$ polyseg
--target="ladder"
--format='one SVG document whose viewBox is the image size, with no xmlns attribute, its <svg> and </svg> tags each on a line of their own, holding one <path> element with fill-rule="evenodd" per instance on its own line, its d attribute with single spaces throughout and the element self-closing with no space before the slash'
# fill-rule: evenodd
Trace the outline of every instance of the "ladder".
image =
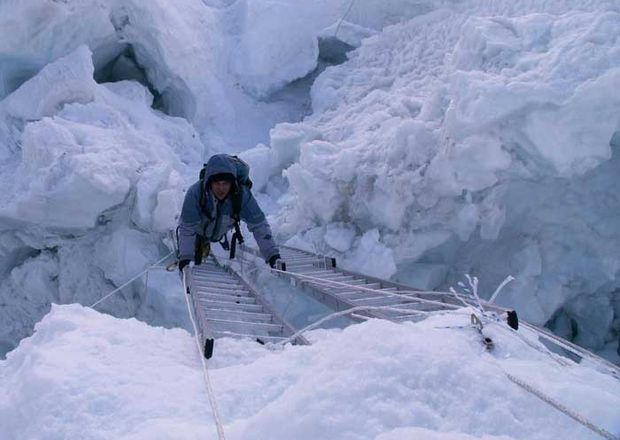
<svg viewBox="0 0 620 440">
<path fill-rule="evenodd" d="M 454 310 L 464 306 L 452 293 L 417 290 L 404 285 L 346 270 L 337 267 L 335 258 L 309 252 L 286 246 L 279 246 L 284 264 L 276 272 L 279 276 L 288 278 L 296 285 L 304 289 L 313 297 L 336 311 L 340 311 L 367 306 L 368 310 L 353 314 L 352 318 L 359 321 L 371 318 L 385 319 L 397 322 L 408 320 L 420 320 L 422 312 L 445 310 Z M 258 250 L 242 245 L 243 251 L 259 256 Z"/>
<path fill-rule="evenodd" d="M 459 309 L 464 306 L 463 302 L 474 307 L 479 307 L 473 298 L 461 295 L 460 300 L 451 292 L 425 291 L 389 281 L 376 278 L 337 267 L 335 258 L 286 246 L 280 246 L 282 260 L 274 271 L 278 276 L 290 279 L 293 283 L 307 291 L 310 295 L 336 311 L 342 311 L 367 305 L 370 309 L 349 315 L 355 320 L 362 321 L 373 317 L 397 322 L 422 320 L 424 315 L 415 312 L 428 312 Z M 620 367 L 544 329 L 521 321 L 518 332 L 529 339 L 539 341 L 554 353 L 577 362 L 588 361 L 598 369 L 620 380 Z M 488 302 L 482 301 L 482 306 L 485 311 L 495 312 L 500 315 L 509 311 Z M 257 249 L 242 245 L 241 250 L 256 256 L 261 256 Z"/>
<path fill-rule="evenodd" d="M 273 312 L 269 306 L 257 293 L 255 289 L 231 269 L 219 264 L 215 256 L 210 256 L 199 265 L 194 266 L 188 271 L 186 280 L 187 290 L 186 294 L 190 295 L 204 356 L 208 359 L 212 356 L 213 351 L 214 339 L 219 337 L 248 338 L 256 341 L 262 344 L 283 341 L 294 334 L 294 330 L 290 324 Z M 301 336 L 293 340 L 293 344 L 306 345 L 310 344 L 305 338 Z"/>
</svg>

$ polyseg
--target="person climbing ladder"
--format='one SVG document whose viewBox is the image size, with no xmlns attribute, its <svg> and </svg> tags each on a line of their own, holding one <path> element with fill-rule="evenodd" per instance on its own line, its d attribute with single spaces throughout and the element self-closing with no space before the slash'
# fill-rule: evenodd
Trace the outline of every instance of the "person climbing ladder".
<svg viewBox="0 0 620 440">
<path fill-rule="evenodd" d="M 236 241 L 243 243 L 238 221 L 243 220 L 254 237 L 266 262 L 273 268 L 280 256 L 279 249 L 273 239 L 271 228 L 251 191 L 252 182 L 249 178 L 249 166 L 238 157 L 225 154 L 218 154 L 211 157 L 200 173 L 200 179 L 190 187 L 186 193 L 178 226 L 178 265 L 180 272 L 192 259 L 198 264 L 208 255 L 211 243 L 225 240 L 224 245 L 228 245 L 226 235 L 228 231 L 235 229 L 232 241 L 231 258 L 233 258 Z"/>
</svg>

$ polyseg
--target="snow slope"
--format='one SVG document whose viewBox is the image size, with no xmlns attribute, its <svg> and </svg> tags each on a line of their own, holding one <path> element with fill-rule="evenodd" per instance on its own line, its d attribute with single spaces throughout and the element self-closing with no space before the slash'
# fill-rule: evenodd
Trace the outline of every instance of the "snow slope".
<svg viewBox="0 0 620 440">
<path fill-rule="evenodd" d="M 223 339 L 217 342 L 217 354 L 209 363 L 210 376 L 227 439 L 388 439 L 417 438 L 444 440 L 487 440 L 571 438 L 596 439 L 600 437 L 505 379 L 505 373 L 516 375 L 614 435 L 619 435 L 620 383 L 585 366 L 562 366 L 549 354 L 526 344 L 511 331 L 496 326 L 488 329 L 496 341 L 496 351 L 487 354 L 465 311 L 432 317 L 418 324 L 397 324 L 374 320 L 345 329 L 310 333 L 314 345 L 273 351 L 253 342 Z M 34 335 L 26 339 L 0 365 L 0 430 L 3 438 L 154 438 L 181 439 L 217 438 L 193 339 L 183 330 L 151 327 L 134 319 L 120 320 L 77 305 L 57 306 L 38 324 Z"/>
</svg>

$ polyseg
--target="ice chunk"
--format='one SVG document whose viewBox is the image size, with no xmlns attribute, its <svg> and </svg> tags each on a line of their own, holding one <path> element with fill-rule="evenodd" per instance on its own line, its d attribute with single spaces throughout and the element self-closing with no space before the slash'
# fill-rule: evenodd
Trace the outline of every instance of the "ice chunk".
<svg viewBox="0 0 620 440">
<path fill-rule="evenodd" d="M 78 49 L 48 65 L 37 75 L 23 84 L 19 88 L 3 101 L 1 108 L 14 118 L 18 118 L 25 121 L 40 119 L 45 116 L 50 116 L 60 111 L 65 104 L 74 102 L 85 103 L 92 101 L 94 97 L 95 83 L 92 77 L 94 70 L 91 51 L 85 46 L 80 46 Z"/>
<path fill-rule="evenodd" d="M 351 247 L 356 234 L 356 232 L 352 226 L 344 223 L 330 223 L 326 229 L 324 238 L 327 245 L 339 252 L 347 252 Z"/>
<path fill-rule="evenodd" d="M 597 78 L 580 85 L 572 98 L 558 109 L 552 111 L 543 109 L 528 114 L 524 130 L 542 157 L 550 162 L 560 175 L 569 176 L 573 174 L 582 174 L 594 168 L 611 157 L 610 140 L 620 125 L 620 121 L 617 116 L 620 105 L 620 95 L 608 92 L 612 90 L 620 90 L 620 67 L 609 71 Z"/>
<path fill-rule="evenodd" d="M 297 14 L 292 4 L 271 2 L 247 1 L 245 15 L 254 22 L 243 34 L 232 58 L 232 69 L 246 91 L 258 97 L 265 97 L 277 89 L 294 80 L 305 76 L 316 68 L 319 52 L 318 42 L 316 35 L 315 23 L 307 17 Z"/>
<path fill-rule="evenodd" d="M 136 230 L 124 228 L 116 230 L 110 235 L 102 238 L 97 241 L 94 250 L 94 263 L 104 271 L 106 278 L 110 280 L 118 286 L 124 283 L 153 263 L 157 260 L 158 250 L 151 237 L 147 234 Z"/>
<path fill-rule="evenodd" d="M 380 241 L 380 236 L 377 228 L 367 232 L 355 243 L 353 248 L 342 260 L 342 266 L 351 268 L 362 273 L 380 278 L 389 279 L 397 270 L 392 251 Z"/>
<path fill-rule="evenodd" d="M 363 39 L 370 37 L 378 33 L 376 30 L 370 29 L 344 20 L 333 24 L 322 30 L 318 35 L 320 40 L 324 40 L 335 39 L 347 45 L 352 49 L 360 46 Z"/>
<path fill-rule="evenodd" d="M 129 100 L 143 103 L 150 107 L 153 103 L 154 98 L 152 94 L 146 87 L 135 81 L 120 81 L 102 84 L 116 94 Z"/>
<path fill-rule="evenodd" d="M 259 143 L 255 148 L 243 152 L 238 156 L 250 165 L 250 177 L 253 183 L 253 189 L 257 191 L 262 191 L 271 177 L 281 173 L 282 169 L 279 165 L 275 150 Z"/>
</svg>

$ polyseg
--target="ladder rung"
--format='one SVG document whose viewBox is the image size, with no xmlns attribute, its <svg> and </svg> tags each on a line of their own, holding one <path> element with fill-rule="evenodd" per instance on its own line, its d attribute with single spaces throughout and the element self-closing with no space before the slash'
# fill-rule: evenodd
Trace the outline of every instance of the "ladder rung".
<svg viewBox="0 0 620 440">
<path fill-rule="evenodd" d="M 239 294 L 248 293 L 248 289 L 240 285 L 239 288 L 233 289 L 224 288 L 206 284 L 199 283 L 194 285 L 194 290 L 199 291 L 205 291 L 217 293 L 230 294 L 234 295 L 235 294 Z"/>
<path fill-rule="evenodd" d="M 242 284 L 233 279 L 229 282 L 218 282 L 207 279 L 194 279 L 194 284 L 199 284 L 205 286 L 234 290 L 242 287 Z"/>
<path fill-rule="evenodd" d="M 209 274 L 207 275 L 201 275 L 193 276 L 194 281 L 195 280 L 204 280 L 212 282 L 231 283 L 238 283 L 238 282 L 234 277 L 230 276 L 215 274 Z"/>
<path fill-rule="evenodd" d="M 208 300 L 212 300 L 224 302 L 240 303 L 245 304 L 255 304 L 257 300 L 253 297 L 247 296 L 227 295 L 211 293 L 202 291 L 197 291 L 196 297 L 199 301 Z"/>
<path fill-rule="evenodd" d="M 251 312 L 236 310 L 229 310 L 221 308 L 205 308 L 205 314 L 208 318 L 221 319 L 244 320 L 253 320 L 265 322 L 270 322 L 273 320 L 273 316 L 268 313 Z"/>
<path fill-rule="evenodd" d="M 250 298 L 255 298 L 250 292 L 246 290 L 234 291 L 218 291 L 214 289 L 197 288 L 194 291 L 197 297 L 214 296 L 220 296 L 225 299 Z"/>
<path fill-rule="evenodd" d="M 336 285 L 331 288 L 337 293 L 341 291 L 353 290 L 357 287 L 361 287 L 360 291 L 369 291 L 364 289 L 371 289 L 375 291 L 381 290 L 381 288 L 380 283 L 360 284 L 356 284 L 348 283 L 346 283 L 351 285 L 349 286 L 340 286 Z"/>
<path fill-rule="evenodd" d="M 207 319 L 208 325 L 210 325 L 213 331 L 223 330 L 226 331 L 233 331 L 247 333 L 252 333 L 256 332 L 261 335 L 268 335 L 271 333 L 282 333 L 284 329 L 282 325 L 269 323 L 246 321 L 239 321 L 216 319 Z"/>
<path fill-rule="evenodd" d="M 222 301 L 207 299 L 200 299 L 199 302 L 205 309 L 212 308 L 224 309 L 233 310 L 239 310 L 253 312 L 263 312 L 264 310 L 262 305 L 254 304 L 241 303 L 226 301 Z"/>
<path fill-rule="evenodd" d="M 214 331 L 214 334 L 219 337 L 247 338 L 252 339 L 259 339 L 265 342 L 275 342 L 282 341 L 288 338 L 285 337 L 273 336 L 260 336 L 227 331 Z"/>
<path fill-rule="evenodd" d="M 403 302 L 401 298 L 388 297 L 382 295 L 380 296 L 370 297 L 358 299 L 350 298 L 348 300 L 356 305 L 382 306 L 383 305 L 388 306 L 398 304 L 402 304 Z"/>
<path fill-rule="evenodd" d="M 374 297 L 377 297 L 377 294 L 373 292 L 368 292 L 360 290 L 352 290 L 350 291 L 343 291 L 333 293 L 341 297 L 346 297 L 344 298 L 352 300 L 357 299 L 362 299 Z M 388 296 L 386 297 L 390 297 L 392 296 Z"/>
</svg>

